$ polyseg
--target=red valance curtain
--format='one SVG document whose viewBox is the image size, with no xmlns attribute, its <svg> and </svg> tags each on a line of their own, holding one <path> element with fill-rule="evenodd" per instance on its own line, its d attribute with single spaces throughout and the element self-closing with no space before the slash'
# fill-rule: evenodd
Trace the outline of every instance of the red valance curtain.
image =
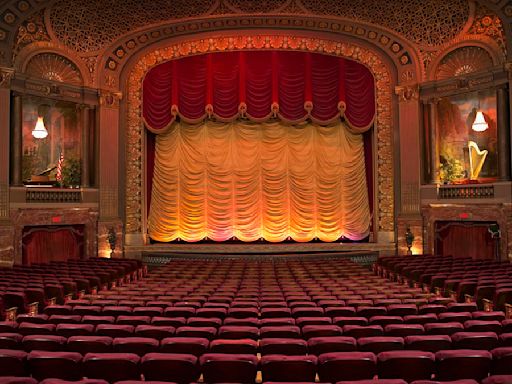
<svg viewBox="0 0 512 384">
<path fill-rule="evenodd" d="M 214 117 L 220 121 L 232 121 L 242 116 L 254 121 L 265 121 L 275 116 L 288 123 L 299 123 L 309 119 L 317 124 L 328 125 L 343 116 L 351 129 L 362 133 L 372 125 L 375 113 L 375 93 L 373 76 L 367 68 L 357 62 L 343 58 L 307 52 L 259 51 L 242 51 L 214 53 L 188 57 L 171 61 L 158 65 L 148 72 L 143 82 L 143 117 L 148 129 L 157 133 L 165 132 L 177 117 L 188 123 L 197 123 L 209 117 Z"/>
</svg>

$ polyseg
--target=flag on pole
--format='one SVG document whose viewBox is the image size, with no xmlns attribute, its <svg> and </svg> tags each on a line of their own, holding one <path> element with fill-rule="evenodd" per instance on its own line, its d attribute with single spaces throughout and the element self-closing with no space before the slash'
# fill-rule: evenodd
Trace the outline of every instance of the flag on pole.
<svg viewBox="0 0 512 384">
<path fill-rule="evenodd" d="M 56 176 L 56 180 L 60 182 L 62 181 L 62 168 L 64 159 L 63 154 L 63 152 L 60 152 L 60 156 L 57 165 Z"/>
</svg>

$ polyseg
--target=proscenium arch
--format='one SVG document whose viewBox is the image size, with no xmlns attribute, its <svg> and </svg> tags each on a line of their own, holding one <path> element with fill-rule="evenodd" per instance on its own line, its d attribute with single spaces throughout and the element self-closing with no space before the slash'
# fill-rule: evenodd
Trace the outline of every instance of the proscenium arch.
<svg viewBox="0 0 512 384">
<path fill-rule="evenodd" d="M 263 49 L 272 50 L 296 50 L 320 53 L 347 58 L 358 62 L 368 67 L 375 79 L 376 95 L 376 114 L 374 122 L 375 151 L 374 162 L 376 169 L 374 180 L 375 194 L 374 215 L 377 219 L 373 231 L 393 232 L 395 219 L 394 162 L 394 124 L 396 111 L 393 102 L 393 86 L 396 82 L 396 75 L 391 64 L 384 54 L 377 49 L 351 41 L 343 41 L 329 36 L 312 33 L 280 30 L 264 33 L 256 31 L 237 31 L 230 34 L 187 37 L 164 42 L 155 47 L 150 47 L 136 56 L 130 64 L 125 67 L 121 82 L 124 86 L 125 94 L 121 107 L 121 126 L 125 126 L 126 147 L 125 158 L 125 211 L 126 235 L 146 235 L 145 155 L 145 130 L 142 118 L 142 82 L 146 73 L 155 66 L 167 61 L 192 55 L 217 52 Z"/>
</svg>

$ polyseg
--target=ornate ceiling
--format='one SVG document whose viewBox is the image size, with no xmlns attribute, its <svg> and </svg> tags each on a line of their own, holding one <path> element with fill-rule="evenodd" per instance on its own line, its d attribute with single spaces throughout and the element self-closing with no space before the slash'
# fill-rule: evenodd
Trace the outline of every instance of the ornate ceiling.
<svg viewBox="0 0 512 384">
<path fill-rule="evenodd" d="M 55 52 L 66 52 L 87 78 L 87 71 L 91 82 L 95 82 L 97 69 L 106 63 L 109 69 L 116 70 L 122 55 L 159 40 L 165 35 L 169 37 L 203 31 L 243 28 L 242 20 L 252 17 L 261 17 L 260 27 L 307 29 L 335 32 L 335 22 L 339 22 L 338 31 L 369 40 L 377 41 L 395 56 L 398 63 L 405 66 L 411 63 L 410 54 L 414 54 L 421 63 L 422 71 L 427 72 L 429 64 L 436 59 L 437 55 L 451 45 L 458 45 L 463 38 L 486 40 L 494 45 L 504 59 L 507 55 L 506 35 L 512 19 L 512 1 L 506 0 L 272 0 L 247 1 L 243 0 L 154 0 L 150 1 L 130 0 L 83 0 L 79 1 L 59 0 L 5 0 L 0 7 L 0 66 L 11 67 L 25 47 L 30 46 L 40 49 L 46 47 Z M 176 28 L 161 29 L 157 32 L 155 28 L 183 24 L 183 32 Z M 308 24 L 307 17 L 317 17 L 317 24 Z M 31 56 L 25 52 L 24 66 Z M 258 27 L 255 21 L 251 21 L 249 28 Z M 203 20 L 222 20 L 217 24 Z M 150 31 L 147 36 L 141 35 L 142 31 Z M 229 18 L 240 20 L 230 24 Z M 351 22 L 354 26 L 353 30 L 347 29 Z M 149 41 L 142 43 L 141 36 Z M 130 41 L 131 36 L 136 37 L 136 41 Z"/>
</svg>

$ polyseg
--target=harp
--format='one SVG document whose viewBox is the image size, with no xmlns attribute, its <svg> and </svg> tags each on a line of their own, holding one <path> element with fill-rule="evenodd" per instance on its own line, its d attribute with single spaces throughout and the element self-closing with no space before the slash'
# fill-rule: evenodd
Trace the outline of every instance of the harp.
<svg viewBox="0 0 512 384">
<path fill-rule="evenodd" d="M 480 172 L 485 161 L 488 151 L 486 150 L 480 150 L 477 144 L 473 141 L 469 141 L 468 144 L 469 151 L 470 171 L 470 180 L 477 180 Z"/>
</svg>

